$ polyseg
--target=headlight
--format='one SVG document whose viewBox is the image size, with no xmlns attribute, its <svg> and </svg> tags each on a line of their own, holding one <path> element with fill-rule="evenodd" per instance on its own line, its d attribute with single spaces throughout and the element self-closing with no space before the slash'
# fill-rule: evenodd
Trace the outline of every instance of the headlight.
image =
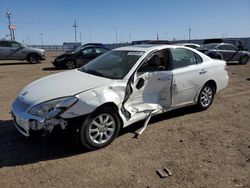
<svg viewBox="0 0 250 188">
<path fill-rule="evenodd" d="M 54 117 L 58 115 L 70 107 L 77 102 L 78 98 L 71 96 L 73 97 L 66 97 L 57 99 L 44 102 L 33 107 L 29 112 L 30 114 L 44 118 L 48 119 Z"/>
</svg>

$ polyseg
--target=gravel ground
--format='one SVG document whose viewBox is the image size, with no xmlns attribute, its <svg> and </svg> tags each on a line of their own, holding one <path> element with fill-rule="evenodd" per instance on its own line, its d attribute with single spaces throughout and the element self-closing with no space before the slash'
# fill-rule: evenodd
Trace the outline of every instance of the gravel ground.
<svg viewBox="0 0 250 188">
<path fill-rule="evenodd" d="M 141 127 L 143 122 L 137 123 L 123 130 L 115 141 L 109 146 L 103 149 L 91 152 L 77 149 L 74 137 L 66 132 L 58 132 L 46 137 L 26 138 L 19 134 L 14 127 L 9 113 L 11 104 L 21 89 L 32 81 L 47 75 L 63 71 L 54 69 L 50 61 L 60 52 L 48 52 L 48 59 L 40 64 L 32 65 L 25 62 L 13 61 L 0 61 L 0 187 L 104 187 L 206 187 L 250 187 L 250 62 L 246 65 L 228 65 L 230 79 L 229 86 L 224 90 L 216 95 L 213 105 L 208 110 L 201 112 L 197 111 L 192 107 L 184 108 L 154 117 L 146 130 L 138 140 L 134 138 L 134 131 Z M 167 167 L 174 175 L 160 179 L 155 170 Z"/>
</svg>

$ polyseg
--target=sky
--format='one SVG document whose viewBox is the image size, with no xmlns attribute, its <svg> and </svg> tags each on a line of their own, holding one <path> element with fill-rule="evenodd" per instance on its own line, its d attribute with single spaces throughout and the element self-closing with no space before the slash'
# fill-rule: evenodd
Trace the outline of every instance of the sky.
<svg viewBox="0 0 250 188">
<path fill-rule="evenodd" d="M 92 42 L 111 43 L 115 43 L 117 34 L 117 42 L 130 42 L 134 40 L 156 39 L 158 34 L 160 40 L 179 40 L 188 39 L 189 35 L 189 27 L 191 30 L 191 39 L 197 39 L 223 37 L 250 37 L 250 0 L 44 0 L 40 1 L 32 0 L 0 0 L 0 38 L 4 38 L 9 34 L 8 25 L 8 20 L 5 13 L 9 10 L 12 14 L 11 21 L 16 26 L 15 37 L 17 41 L 27 44 L 61 44 L 64 42 L 75 42 L 74 20 L 77 24 L 77 41 L 84 43 Z"/>
</svg>

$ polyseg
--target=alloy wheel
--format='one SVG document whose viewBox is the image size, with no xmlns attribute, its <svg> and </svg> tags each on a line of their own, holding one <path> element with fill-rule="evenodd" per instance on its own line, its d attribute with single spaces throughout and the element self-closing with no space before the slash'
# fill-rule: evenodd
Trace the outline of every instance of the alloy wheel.
<svg viewBox="0 0 250 188">
<path fill-rule="evenodd" d="M 100 115 L 93 119 L 93 120 L 91 123 L 89 130 L 89 136 L 92 141 L 97 144 L 102 144 L 110 140 L 113 135 L 115 131 L 116 124 L 114 118 L 109 114 L 100 114 Z"/>
</svg>

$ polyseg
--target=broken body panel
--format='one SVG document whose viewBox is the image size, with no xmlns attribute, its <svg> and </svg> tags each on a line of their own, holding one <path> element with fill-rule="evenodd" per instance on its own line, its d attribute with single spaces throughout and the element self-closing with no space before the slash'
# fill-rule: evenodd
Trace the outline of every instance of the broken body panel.
<svg viewBox="0 0 250 188">
<path fill-rule="evenodd" d="M 166 45 L 138 45 L 140 46 L 124 47 L 113 50 L 116 51 L 140 51 L 144 53 L 136 62 L 125 76 L 121 79 L 111 79 L 89 74 L 75 70 L 69 71 L 46 77 L 32 83 L 22 90 L 12 106 L 12 112 L 15 124 L 19 131 L 27 137 L 31 129 L 36 130 L 42 129 L 51 132 L 54 126 L 59 125 L 62 129 L 66 128 L 68 120 L 74 118 L 90 114 L 102 105 L 111 104 L 115 106 L 122 121 L 123 128 L 145 118 L 148 122 L 150 117 L 154 115 L 184 106 L 195 104 L 201 89 L 206 82 L 211 81 L 216 82 L 216 92 L 218 92 L 226 87 L 228 82 L 228 75 L 224 68 L 226 62 L 218 60 L 214 60 L 199 52 L 190 48 Z M 58 115 L 48 119 L 35 116 L 29 113 L 32 108 L 37 105 L 46 101 L 67 96 L 74 96 L 78 99 L 76 103 Z M 182 48 L 198 55 L 202 58 L 202 62 L 195 64 L 174 69 L 170 65 L 173 60 L 169 48 Z M 156 71 L 139 71 L 144 64 L 149 62 L 154 55 L 159 52 L 163 54 L 168 53 L 164 58 L 169 65 L 164 65 L 165 67 Z M 20 102 L 28 106 L 22 110 L 17 101 L 22 101 Z"/>
</svg>

